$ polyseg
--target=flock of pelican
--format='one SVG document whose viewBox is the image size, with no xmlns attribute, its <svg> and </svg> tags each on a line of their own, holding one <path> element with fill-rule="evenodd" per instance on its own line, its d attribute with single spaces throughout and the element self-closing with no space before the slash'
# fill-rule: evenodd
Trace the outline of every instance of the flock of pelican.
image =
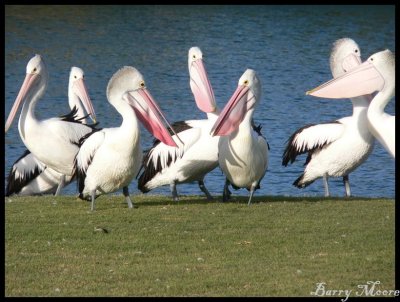
<svg viewBox="0 0 400 302">
<path fill-rule="evenodd" d="M 68 90 L 70 113 L 62 116 L 38 121 L 35 115 L 35 105 L 43 96 L 47 87 L 48 75 L 44 59 L 36 54 L 27 64 L 25 78 L 5 125 L 5 132 L 9 129 L 22 104 L 18 125 L 20 136 L 27 150 L 12 166 L 7 181 L 6 196 L 19 195 L 60 194 L 63 187 L 76 180 L 78 184 L 79 198 L 91 201 L 91 210 L 95 210 L 95 199 L 100 195 L 122 190 L 129 209 L 134 206 L 127 188 L 134 178 L 138 178 L 138 189 L 144 193 L 161 186 L 169 185 L 173 200 L 179 200 L 176 185 L 182 183 L 197 182 L 200 189 L 209 200 L 213 198 L 205 186 L 204 179 L 207 174 L 219 166 L 226 178 L 222 200 L 227 201 L 231 195 L 229 186 L 235 189 L 246 188 L 249 192 L 249 205 L 268 168 L 269 146 L 266 139 L 261 133 L 261 126 L 256 127 L 252 116 L 261 98 L 261 81 L 254 70 L 248 68 L 239 79 L 237 88 L 223 109 L 218 109 L 200 48 L 192 47 L 188 53 L 188 67 L 190 78 L 190 85 L 197 107 L 206 114 L 207 119 L 179 121 L 170 124 L 149 91 L 143 76 L 136 68 L 129 66 L 122 67 L 109 80 L 106 91 L 108 101 L 122 117 L 122 125 L 110 128 L 99 128 L 94 109 L 85 84 L 83 70 L 77 67 L 71 67 Z M 295 131 L 289 138 L 282 157 L 282 166 L 293 163 L 299 155 L 307 153 L 304 171 L 292 184 L 299 188 L 304 188 L 320 177 L 324 180 L 325 196 L 329 196 L 328 177 L 343 177 L 346 196 L 351 196 L 349 174 L 364 162 L 371 153 L 376 139 L 395 158 L 395 117 L 384 112 L 385 107 L 395 93 L 395 56 L 389 49 L 375 53 L 362 63 L 360 50 L 356 42 L 348 38 L 336 40 L 331 51 L 330 64 L 333 79 L 307 92 L 311 96 L 336 99 L 350 99 L 353 105 L 353 114 L 335 121 L 318 124 L 309 124 Z M 155 137 L 152 148 L 143 152 L 141 146 L 139 122 Z M 92 119 L 93 123 L 89 125 L 86 118 Z"/>
</svg>

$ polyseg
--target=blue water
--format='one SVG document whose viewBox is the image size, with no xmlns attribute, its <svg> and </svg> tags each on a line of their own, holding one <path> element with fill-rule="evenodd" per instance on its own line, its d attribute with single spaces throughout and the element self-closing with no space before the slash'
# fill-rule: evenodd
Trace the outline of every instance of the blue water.
<svg viewBox="0 0 400 302">
<path fill-rule="evenodd" d="M 343 36 L 353 38 L 360 46 L 363 60 L 373 53 L 388 48 L 395 53 L 395 6 L 28 6 L 5 6 L 5 121 L 22 83 L 27 62 L 36 53 L 42 55 L 48 67 L 50 78 L 47 92 L 36 108 L 38 117 L 44 119 L 70 112 L 66 97 L 70 66 L 80 66 L 86 73 L 86 81 L 101 127 L 117 127 L 122 119 L 105 98 L 106 85 L 111 76 L 122 66 L 129 65 L 136 67 L 144 75 L 149 89 L 170 121 L 205 118 L 204 114 L 197 109 L 189 85 L 186 54 L 191 46 L 198 46 L 202 49 L 205 62 L 218 104 L 221 109 L 235 90 L 239 78 L 247 68 L 255 69 L 261 79 L 263 96 L 254 116 L 256 124 L 260 124 L 271 148 L 269 169 L 255 195 L 320 196 L 324 194 L 322 181 L 318 180 L 305 189 L 298 189 L 291 184 L 303 171 L 304 156 L 288 167 L 282 167 L 281 162 L 286 140 L 296 129 L 307 124 L 334 120 L 352 114 L 351 101 L 327 100 L 306 96 L 304 92 L 330 79 L 329 57 L 332 43 Z M 395 161 L 377 142 L 374 149 L 366 162 L 349 176 L 353 196 L 395 198 Z M 15 120 L 5 139 L 5 177 L 13 163 L 24 151 Z M 224 180 L 221 170 L 217 168 L 205 177 L 205 183 L 211 194 L 221 194 Z M 344 196 L 342 178 L 330 179 L 330 188 L 332 196 Z M 178 194 L 201 194 L 197 184 L 178 185 Z M 142 132 L 142 149 L 150 147 L 153 139 L 143 127 Z M 152 190 L 153 194 L 170 194 L 168 186 Z M 395 114 L 395 98 L 386 107 L 386 113 Z M 76 194 L 76 183 L 64 189 L 63 194 Z M 130 193 L 140 194 L 135 179 L 130 186 Z M 233 191 L 238 195 L 248 195 L 247 190 Z"/>
</svg>

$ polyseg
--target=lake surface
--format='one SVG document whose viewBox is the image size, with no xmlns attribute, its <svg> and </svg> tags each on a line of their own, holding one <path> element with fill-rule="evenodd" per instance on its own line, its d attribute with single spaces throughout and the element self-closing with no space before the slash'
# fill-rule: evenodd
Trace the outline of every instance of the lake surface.
<svg viewBox="0 0 400 302">
<path fill-rule="evenodd" d="M 395 53 L 395 6 L 225 6 L 5 6 L 5 121 L 25 76 L 26 64 L 35 53 L 41 54 L 47 65 L 50 77 L 47 92 L 36 108 L 38 117 L 43 119 L 68 113 L 67 91 L 69 72 L 73 65 L 85 70 L 85 78 L 101 127 L 119 126 L 122 118 L 106 100 L 105 91 L 109 79 L 121 66 L 130 65 L 135 67 L 144 75 L 148 88 L 170 121 L 205 118 L 205 114 L 197 109 L 189 85 L 187 53 L 191 46 L 200 46 L 219 108 L 223 108 L 236 88 L 239 78 L 247 68 L 255 69 L 261 79 L 263 96 L 254 114 L 256 125 L 260 124 L 271 148 L 268 170 L 256 195 L 323 196 L 324 190 L 321 178 L 303 190 L 291 185 L 303 171 L 304 155 L 287 168 L 280 165 L 286 141 L 293 132 L 306 124 L 330 121 L 352 114 L 351 101 L 320 99 L 305 95 L 306 91 L 330 79 L 329 57 L 332 43 L 339 38 L 350 37 L 360 45 L 363 61 L 375 52 L 388 48 Z M 377 141 L 369 159 L 349 176 L 353 196 L 395 198 L 395 161 Z M 21 156 L 25 148 L 20 138 L 16 118 L 5 137 L 5 177 L 16 159 Z M 218 167 L 206 176 L 205 184 L 211 194 L 221 194 L 225 178 Z M 344 189 L 341 177 L 329 180 L 331 196 L 343 196 Z M 178 194 L 202 194 L 197 183 L 178 185 Z M 149 148 L 154 138 L 142 127 L 142 150 Z M 77 194 L 76 182 L 63 189 L 63 194 Z M 168 186 L 152 190 L 153 194 L 170 194 Z M 386 113 L 395 114 L 395 98 L 386 107 Z M 130 186 L 131 194 L 140 194 L 135 179 Z M 239 195 L 248 195 L 248 190 L 242 189 L 232 193 Z"/>
</svg>

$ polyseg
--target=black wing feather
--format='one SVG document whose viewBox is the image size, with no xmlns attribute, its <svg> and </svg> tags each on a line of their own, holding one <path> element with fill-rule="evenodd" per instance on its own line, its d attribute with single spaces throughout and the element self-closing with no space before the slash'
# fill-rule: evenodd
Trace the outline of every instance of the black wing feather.
<svg viewBox="0 0 400 302">
<path fill-rule="evenodd" d="M 79 194 L 79 198 L 84 199 L 82 193 L 83 192 L 86 175 L 86 171 L 80 170 L 77 166 L 77 158 L 75 155 L 74 164 L 74 170 L 73 175 L 76 176 L 78 190 Z M 83 144 L 90 136 L 98 131 L 100 131 L 104 128 L 95 128 L 93 127 L 91 132 L 88 133 L 80 138 L 78 143 L 77 144 L 79 148 L 83 145 Z M 92 161 L 94 155 L 93 155 L 89 158 L 88 164 L 89 166 Z"/>
<path fill-rule="evenodd" d="M 25 151 L 22 156 L 21 156 L 16 160 L 12 166 L 8 175 L 7 180 L 6 192 L 5 196 L 9 196 L 14 194 L 18 194 L 25 186 L 39 175 L 44 171 L 44 169 L 40 169 L 37 165 L 34 170 L 26 174 L 24 178 L 18 178 L 15 176 L 14 165 L 19 161 L 31 153 L 29 150 L 25 150 Z"/>
<path fill-rule="evenodd" d="M 138 174 L 143 170 L 142 174 L 139 176 L 138 183 L 138 189 L 144 193 L 148 192 L 149 190 L 145 188 L 146 183 L 151 180 L 154 176 L 162 170 L 162 167 L 160 158 L 157 159 L 156 164 L 153 163 L 153 161 L 149 161 L 151 152 L 151 150 L 155 148 L 161 141 L 157 139 L 154 139 L 152 148 L 145 151 L 143 157 L 142 166 Z M 177 121 L 171 125 L 175 131 L 175 133 L 179 133 L 192 128 L 191 126 L 186 123 L 186 121 Z M 167 163 L 168 167 L 172 162 L 172 157 L 168 154 Z M 172 130 L 169 126 L 167 129 L 171 135 L 175 135 Z"/>
<path fill-rule="evenodd" d="M 304 165 L 307 165 L 311 159 L 314 152 L 323 148 L 327 143 L 322 144 L 318 145 L 313 148 L 309 149 L 304 148 L 303 150 L 298 150 L 295 145 L 294 142 L 295 137 L 304 130 L 310 127 L 312 127 L 317 125 L 319 124 L 308 124 L 296 130 L 292 135 L 291 135 L 287 141 L 287 144 L 282 157 L 282 165 L 286 167 L 289 163 L 289 161 L 291 165 L 295 160 L 297 156 L 305 153 L 309 153 L 308 154 L 306 161 Z M 319 123 L 321 124 L 325 124 L 340 123 L 339 121 L 330 121 L 332 122 Z"/>
</svg>

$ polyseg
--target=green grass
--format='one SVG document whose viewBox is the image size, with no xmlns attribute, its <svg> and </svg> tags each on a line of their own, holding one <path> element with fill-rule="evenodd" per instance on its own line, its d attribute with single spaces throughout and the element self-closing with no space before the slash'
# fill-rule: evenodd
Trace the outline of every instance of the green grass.
<svg viewBox="0 0 400 302">
<path fill-rule="evenodd" d="M 183 196 L 179 202 L 174 202 L 165 196 L 139 195 L 133 197 L 138 208 L 128 209 L 122 195 L 100 196 L 96 201 L 96 211 L 90 212 L 90 203 L 79 200 L 72 196 L 14 197 L 5 199 L 5 296 L 309 296 L 319 282 L 325 282 L 327 288 L 357 290 L 357 286 L 373 279 L 381 282 L 379 289 L 395 290 L 395 203 L 394 199 L 284 197 L 256 196 L 252 205 L 247 207 L 247 197 L 235 197 L 230 203 L 208 202 L 201 196 Z"/>
</svg>

